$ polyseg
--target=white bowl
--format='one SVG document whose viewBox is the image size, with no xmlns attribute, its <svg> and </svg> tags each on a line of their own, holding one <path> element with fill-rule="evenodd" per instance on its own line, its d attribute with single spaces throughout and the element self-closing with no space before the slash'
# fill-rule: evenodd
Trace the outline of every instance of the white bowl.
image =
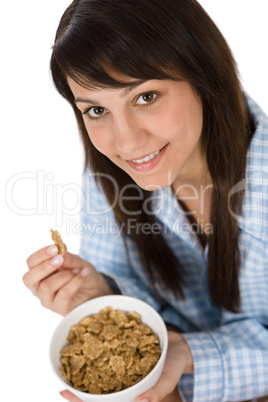
<svg viewBox="0 0 268 402">
<path fill-rule="evenodd" d="M 167 330 L 165 325 L 160 315 L 148 304 L 138 299 L 121 295 L 114 295 L 110 296 L 105 296 L 96 298 L 82 304 L 73 310 L 63 318 L 55 330 L 50 343 L 50 360 L 54 371 L 63 384 L 64 388 L 68 389 L 83 401 L 88 402 L 135 402 L 135 398 L 155 385 L 159 379 L 162 372 L 167 350 L 168 343 Z M 88 315 L 96 314 L 107 305 L 114 309 L 118 309 L 124 312 L 128 312 L 133 311 L 139 314 L 142 322 L 146 323 L 158 336 L 160 341 L 161 355 L 156 365 L 150 373 L 138 383 L 124 390 L 118 392 L 100 395 L 86 393 L 75 389 L 63 376 L 59 370 L 60 362 L 60 351 L 69 343 L 66 339 L 69 333 L 71 326 L 78 324 L 81 319 Z"/>
</svg>

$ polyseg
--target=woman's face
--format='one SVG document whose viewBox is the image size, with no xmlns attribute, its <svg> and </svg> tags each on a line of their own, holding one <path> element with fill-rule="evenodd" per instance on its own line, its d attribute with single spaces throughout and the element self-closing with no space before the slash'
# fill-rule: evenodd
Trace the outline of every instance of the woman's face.
<svg viewBox="0 0 268 402">
<path fill-rule="evenodd" d="M 76 105 L 83 115 L 83 120 L 89 136 L 94 146 L 114 163 L 132 177 L 135 182 L 142 188 L 149 191 L 165 187 L 175 183 L 181 183 L 197 174 L 203 166 L 204 157 L 201 152 L 200 139 L 202 128 L 202 107 L 201 100 L 193 90 L 190 84 L 184 81 L 160 80 L 139 81 L 118 74 L 116 78 L 132 84 L 126 88 L 93 90 L 84 88 L 68 77 L 68 82 L 75 98 Z"/>
</svg>

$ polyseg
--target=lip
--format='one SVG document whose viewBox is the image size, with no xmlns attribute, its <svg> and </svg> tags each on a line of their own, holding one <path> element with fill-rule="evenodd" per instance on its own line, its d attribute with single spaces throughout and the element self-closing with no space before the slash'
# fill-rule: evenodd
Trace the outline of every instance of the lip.
<svg viewBox="0 0 268 402">
<path fill-rule="evenodd" d="M 132 160 L 126 160 L 126 161 L 131 168 L 136 171 L 141 172 L 145 172 L 150 170 L 154 168 L 160 162 L 166 151 L 168 144 L 166 144 L 158 154 L 151 160 L 147 162 L 137 164 L 137 163 L 132 162 Z M 135 160 L 142 159 L 151 154 L 147 154 L 143 156 L 138 158 L 135 158 Z"/>
</svg>

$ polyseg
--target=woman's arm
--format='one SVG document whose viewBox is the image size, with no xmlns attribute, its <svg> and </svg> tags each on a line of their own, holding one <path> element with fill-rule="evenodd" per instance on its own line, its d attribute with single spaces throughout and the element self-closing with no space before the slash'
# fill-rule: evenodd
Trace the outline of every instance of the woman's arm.
<svg viewBox="0 0 268 402">
<path fill-rule="evenodd" d="M 186 397 L 187 402 L 191 400 L 200 402 L 231 401 L 242 401 L 254 399 L 268 394 L 268 330 L 255 319 L 244 319 L 223 326 L 213 331 L 187 334 L 182 334 L 190 347 L 194 363 L 193 396 Z M 187 389 L 189 386 L 189 381 L 180 384 L 182 393 L 188 394 Z"/>
</svg>

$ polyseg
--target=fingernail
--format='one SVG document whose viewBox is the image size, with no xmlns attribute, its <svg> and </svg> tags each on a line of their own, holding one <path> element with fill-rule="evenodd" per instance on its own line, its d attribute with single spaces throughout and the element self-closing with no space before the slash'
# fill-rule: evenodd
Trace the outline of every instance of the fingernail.
<svg viewBox="0 0 268 402">
<path fill-rule="evenodd" d="M 58 255 L 53 258 L 52 257 L 51 263 L 54 267 L 55 266 L 62 264 L 64 260 L 62 255 L 58 254 L 60 255 Z"/>
<path fill-rule="evenodd" d="M 149 402 L 149 399 L 142 399 L 144 400 L 140 400 L 139 402 Z"/>
<path fill-rule="evenodd" d="M 88 276 L 89 272 L 90 272 L 88 268 L 86 267 L 84 268 L 83 268 L 81 272 L 81 276 L 84 277 Z"/>
<path fill-rule="evenodd" d="M 78 274 L 80 271 L 80 269 L 76 269 L 78 268 L 72 270 L 72 271 L 74 274 Z"/>
<path fill-rule="evenodd" d="M 52 245 L 50 246 L 46 249 L 46 253 L 50 255 L 54 255 L 58 253 L 58 249 L 56 245 Z"/>
</svg>

